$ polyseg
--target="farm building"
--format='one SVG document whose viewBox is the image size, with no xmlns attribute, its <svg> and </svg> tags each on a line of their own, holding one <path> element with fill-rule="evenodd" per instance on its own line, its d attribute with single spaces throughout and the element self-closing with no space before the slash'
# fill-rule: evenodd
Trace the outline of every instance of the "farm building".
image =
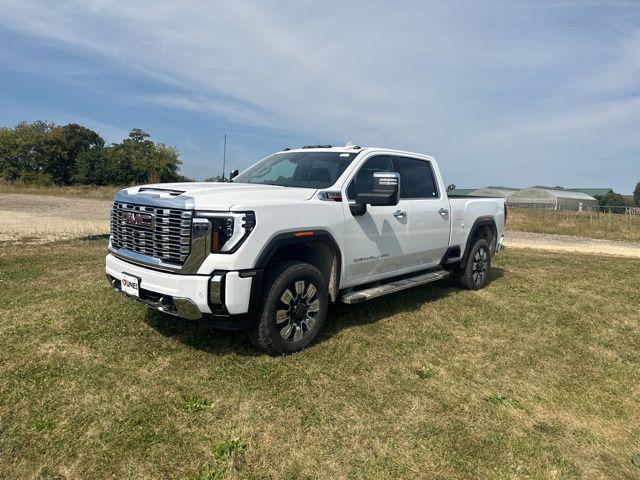
<svg viewBox="0 0 640 480">
<path fill-rule="evenodd" d="M 558 210 L 572 210 L 576 211 L 585 210 L 597 210 L 599 205 L 598 201 L 593 197 L 585 193 L 560 188 L 540 187 L 529 187 L 516 192 L 510 195 L 507 200 L 508 205 L 513 207 Z"/>
<path fill-rule="evenodd" d="M 492 186 L 481 188 L 473 191 L 468 195 L 481 196 L 492 197 L 507 198 L 512 194 L 520 190 L 515 188 L 496 186 Z"/>
<path fill-rule="evenodd" d="M 595 197 L 600 196 L 604 196 L 610 193 L 612 194 L 614 193 L 613 189 L 609 188 L 568 188 L 571 190 L 578 192 L 584 193 L 591 196 Z"/>
<path fill-rule="evenodd" d="M 472 192 L 476 190 L 477 189 L 469 188 L 456 188 L 449 192 L 450 197 L 451 196 L 466 196 L 471 194 Z"/>
</svg>

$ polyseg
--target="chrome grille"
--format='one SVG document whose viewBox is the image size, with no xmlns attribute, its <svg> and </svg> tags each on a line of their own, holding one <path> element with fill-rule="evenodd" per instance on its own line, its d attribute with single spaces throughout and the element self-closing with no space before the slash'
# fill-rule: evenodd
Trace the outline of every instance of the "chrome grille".
<svg viewBox="0 0 640 480">
<path fill-rule="evenodd" d="M 187 210 L 164 208 L 115 201 L 113 204 L 111 216 L 111 244 L 113 248 L 124 249 L 159 259 L 165 262 L 182 265 L 191 252 L 191 232 L 193 211 Z"/>
</svg>

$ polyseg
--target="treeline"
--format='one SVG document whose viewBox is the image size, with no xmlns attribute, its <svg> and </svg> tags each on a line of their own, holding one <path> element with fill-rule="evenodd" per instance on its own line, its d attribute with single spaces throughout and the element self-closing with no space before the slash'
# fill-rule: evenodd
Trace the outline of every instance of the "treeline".
<svg viewBox="0 0 640 480">
<path fill-rule="evenodd" d="M 634 192 L 632 197 L 625 196 L 618 193 L 610 192 L 603 196 L 594 196 L 598 201 L 600 206 L 605 206 L 609 207 L 618 206 L 625 206 L 629 207 L 636 206 L 640 206 L 640 180 L 635 188 Z"/>
<path fill-rule="evenodd" d="M 31 123 L 21 122 L 14 128 L 0 128 L 0 180 L 27 185 L 121 185 L 162 182 L 189 181 L 178 172 L 181 162 L 177 149 L 149 140 L 149 134 L 140 129 L 133 129 L 127 138 L 118 143 L 107 145 L 102 137 L 94 131 L 77 124 L 59 125 L 41 121 Z"/>
</svg>

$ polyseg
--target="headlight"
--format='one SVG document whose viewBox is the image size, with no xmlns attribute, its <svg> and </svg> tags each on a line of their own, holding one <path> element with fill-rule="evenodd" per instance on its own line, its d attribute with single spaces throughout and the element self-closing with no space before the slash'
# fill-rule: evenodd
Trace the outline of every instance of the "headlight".
<svg viewBox="0 0 640 480">
<path fill-rule="evenodd" d="M 213 253 L 232 253 L 241 245 L 251 232 L 255 226 L 256 222 L 254 212 L 242 212 L 225 214 L 198 212 L 197 216 L 207 218 L 211 224 L 211 240 L 210 251 Z"/>
</svg>

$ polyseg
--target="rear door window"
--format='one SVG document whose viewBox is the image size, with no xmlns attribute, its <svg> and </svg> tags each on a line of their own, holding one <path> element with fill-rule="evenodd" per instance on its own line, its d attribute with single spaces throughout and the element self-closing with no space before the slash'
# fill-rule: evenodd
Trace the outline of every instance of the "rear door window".
<svg viewBox="0 0 640 480">
<path fill-rule="evenodd" d="M 400 183 L 400 197 L 406 199 L 431 199 L 439 197 L 435 178 L 429 161 L 405 157 L 394 157 L 393 161 L 395 166 L 395 171 L 399 173 L 401 178 Z"/>
</svg>

